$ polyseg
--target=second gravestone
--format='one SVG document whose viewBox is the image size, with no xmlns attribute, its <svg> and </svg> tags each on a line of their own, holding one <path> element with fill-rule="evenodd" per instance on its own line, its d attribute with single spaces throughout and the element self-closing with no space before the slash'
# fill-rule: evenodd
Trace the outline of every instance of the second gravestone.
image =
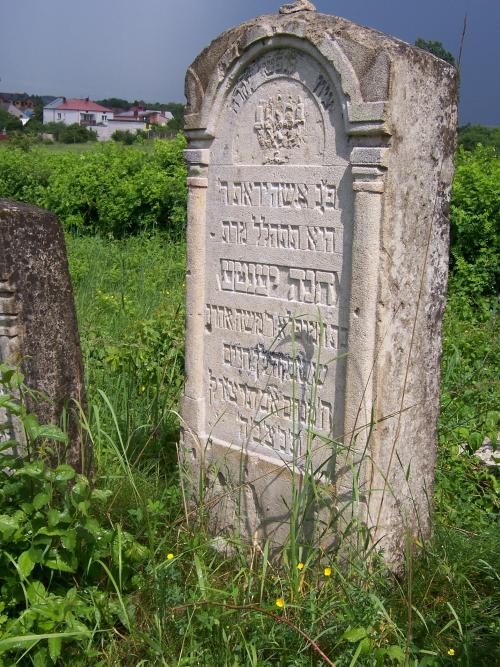
<svg viewBox="0 0 500 667">
<path fill-rule="evenodd" d="M 217 534 L 241 533 L 245 538 L 285 543 L 293 520 L 302 539 L 320 538 L 326 546 L 336 539 L 340 521 L 357 518 L 385 548 L 390 561 L 399 559 L 406 529 L 426 534 L 433 482 L 438 404 L 441 323 L 445 297 L 448 255 L 447 211 L 453 167 L 456 121 L 456 69 L 431 55 L 385 35 L 333 16 L 321 15 L 297 3 L 223 33 L 195 60 L 186 77 L 189 180 L 186 383 L 183 404 L 184 446 L 196 500 L 210 508 L 211 529 Z"/>
<path fill-rule="evenodd" d="M 79 337 L 63 232 L 55 215 L 34 206 L 0 198 L 0 361 L 21 370 L 28 388 L 37 394 L 29 393 L 25 396 L 28 411 L 35 414 L 41 424 L 60 424 L 62 417 L 66 418 L 66 429 L 69 439 L 68 445 L 59 445 L 55 460 L 70 463 L 79 471 L 89 472 L 92 462 L 90 444 L 85 438 L 80 419 L 80 409 L 85 408 L 85 395 Z M 0 413 L 0 422 L 7 425 L 7 436 L 17 440 L 23 450 L 25 444 L 22 431 L 14 419 L 10 424 L 7 415 Z"/>
</svg>

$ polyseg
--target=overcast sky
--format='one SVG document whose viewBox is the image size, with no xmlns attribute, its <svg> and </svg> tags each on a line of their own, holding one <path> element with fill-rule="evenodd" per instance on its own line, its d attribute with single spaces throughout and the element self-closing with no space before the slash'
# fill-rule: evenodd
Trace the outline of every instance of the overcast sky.
<svg viewBox="0 0 500 667">
<path fill-rule="evenodd" d="M 149 0 L 143 3 L 138 0 L 0 0 L 0 91 L 91 98 L 118 97 L 151 101 L 184 101 L 183 81 L 186 68 L 203 48 L 222 31 L 257 15 L 275 13 L 284 0 Z M 477 123 L 500 126 L 500 0 L 316 0 L 317 11 L 334 14 L 380 30 L 411 43 L 417 38 L 442 41 L 446 49 L 458 56 L 464 16 L 467 12 L 468 24 L 462 61 L 460 112 L 460 124 Z"/>
</svg>

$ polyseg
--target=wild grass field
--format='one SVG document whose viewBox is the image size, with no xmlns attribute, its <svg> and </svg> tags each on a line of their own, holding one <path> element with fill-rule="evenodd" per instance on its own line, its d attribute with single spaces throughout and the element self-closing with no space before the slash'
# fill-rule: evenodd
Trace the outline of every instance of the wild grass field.
<svg viewBox="0 0 500 667">
<path fill-rule="evenodd" d="M 41 204 L 63 191 L 68 200 L 59 213 L 67 230 L 67 245 L 78 316 L 88 395 L 88 410 L 82 421 L 94 448 L 96 473 L 91 483 L 63 465 L 53 471 L 44 460 L 45 441 L 34 434 L 30 461 L 13 461 L 4 450 L 0 468 L 12 467 L 17 472 L 0 478 L 0 665 L 37 665 L 294 666 L 339 665 L 491 666 L 500 663 L 500 589 L 498 531 L 498 473 L 485 467 L 472 455 L 486 437 L 495 438 L 499 429 L 500 385 L 498 375 L 500 352 L 497 315 L 499 178 L 498 159 L 493 152 L 478 149 L 459 155 L 452 210 L 452 272 L 445 320 L 438 464 L 432 539 L 424 545 L 409 540 L 404 574 L 392 575 L 373 553 L 370 559 L 352 550 L 347 562 L 315 545 L 289 544 L 272 559 L 267 546 L 249 548 L 235 537 L 230 558 L 216 551 L 204 524 L 205 511 L 193 512 L 186 506 L 177 459 L 178 401 L 183 382 L 184 288 L 185 244 L 175 197 L 161 209 L 155 225 L 127 223 L 125 233 L 117 234 L 118 215 L 107 192 L 87 197 L 85 178 L 65 180 L 61 169 L 32 155 L 32 174 L 46 174 L 22 192 Z M 181 179 L 177 148 L 159 146 L 147 157 L 130 156 L 131 147 L 105 156 L 137 176 L 160 163 L 171 179 Z M 14 411 L 16 402 L 10 393 L 21 381 L 3 368 L 2 385 Z M 0 169 L 0 195 L 16 196 L 10 171 Z M 150 213 L 145 195 L 136 209 L 146 221 Z M 19 154 L 10 158 L 29 172 L 29 163 Z M 169 195 L 172 182 L 163 181 L 160 199 Z"/>
</svg>

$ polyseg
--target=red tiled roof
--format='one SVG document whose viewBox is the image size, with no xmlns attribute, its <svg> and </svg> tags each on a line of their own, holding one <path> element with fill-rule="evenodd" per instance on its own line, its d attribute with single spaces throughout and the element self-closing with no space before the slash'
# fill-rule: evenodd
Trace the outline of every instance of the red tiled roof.
<svg viewBox="0 0 500 667">
<path fill-rule="evenodd" d="M 98 104 L 94 102 L 83 99 L 67 99 L 64 103 L 52 108 L 59 110 L 72 110 L 90 112 L 94 111 L 97 112 L 111 112 L 111 110 Z"/>
</svg>

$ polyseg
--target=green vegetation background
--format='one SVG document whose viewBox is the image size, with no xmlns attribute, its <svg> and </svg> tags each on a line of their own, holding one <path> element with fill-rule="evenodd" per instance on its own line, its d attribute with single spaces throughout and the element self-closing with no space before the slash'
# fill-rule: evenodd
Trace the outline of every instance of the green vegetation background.
<svg viewBox="0 0 500 667">
<path fill-rule="evenodd" d="M 494 665 L 500 661 L 498 510 L 498 473 L 479 464 L 472 454 L 487 436 L 494 441 L 500 428 L 499 346 L 497 314 L 499 271 L 500 166 L 494 148 L 459 149 L 451 211 L 452 238 L 449 297 L 445 320 L 440 429 L 433 539 L 414 557 L 420 546 L 409 542 L 405 574 L 399 577 L 388 574 L 376 558 L 369 563 L 353 552 L 350 563 L 341 565 L 336 554 L 294 544 L 272 561 L 266 549 L 248 549 L 235 541 L 231 559 L 217 554 L 204 530 L 203 517 L 186 515 L 177 467 L 178 420 L 176 414 L 183 373 L 186 172 L 182 161 L 183 137 L 135 148 L 109 144 L 80 152 L 51 148 L 0 150 L 0 196 L 33 203 L 56 212 L 65 228 L 85 366 L 90 411 L 83 423 L 94 445 L 97 476 L 93 485 L 63 465 L 53 471 L 44 460 L 48 439 L 21 410 L 34 456 L 25 462 L 0 453 L 0 469 L 13 468 L 16 474 L 0 476 L 0 664 L 49 665 L 317 665 L 325 662 L 317 648 L 335 665 Z M 11 410 L 17 410 L 13 390 L 22 386 L 21 380 L 4 369 L 1 382 Z"/>
</svg>

